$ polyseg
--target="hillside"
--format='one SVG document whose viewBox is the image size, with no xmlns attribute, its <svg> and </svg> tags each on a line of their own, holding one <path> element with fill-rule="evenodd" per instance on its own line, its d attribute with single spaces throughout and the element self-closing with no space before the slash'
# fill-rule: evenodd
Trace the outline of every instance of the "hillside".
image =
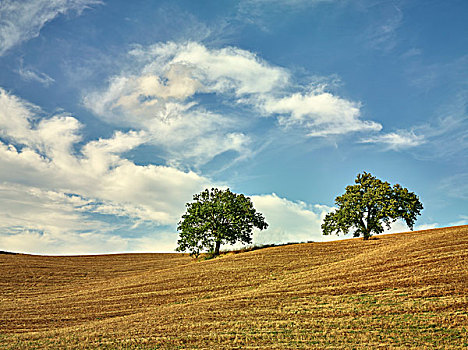
<svg viewBox="0 0 468 350">
<path fill-rule="evenodd" d="M 224 256 L 217 259 L 198 262 L 183 254 L 133 254 L 63 257 L 0 254 L 0 347 L 8 349 L 47 348 L 72 348 L 181 349 L 188 348 L 207 349 L 264 348 L 268 349 L 323 348 L 462 348 L 468 346 L 468 225 L 448 228 L 378 236 L 368 242 L 358 239 L 330 242 L 289 245 Z"/>
</svg>

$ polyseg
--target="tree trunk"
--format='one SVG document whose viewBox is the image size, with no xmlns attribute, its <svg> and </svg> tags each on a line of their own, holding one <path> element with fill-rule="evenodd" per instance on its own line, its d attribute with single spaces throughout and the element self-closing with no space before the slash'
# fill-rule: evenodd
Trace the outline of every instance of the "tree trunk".
<svg viewBox="0 0 468 350">
<path fill-rule="evenodd" d="M 370 236 L 372 235 L 370 235 L 370 231 L 371 230 L 367 229 L 363 232 L 364 240 L 369 240 Z"/>
<path fill-rule="evenodd" d="M 368 226 L 369 226 L 369 223 L 367 221 L 367 227 L 363 220 L 361 217 L 359 224 L 360 222 L 362 232 L 363 234 L 363 238 L 364 240 L 368 240 L 370 237 L 370 232 L 371 232 Z"/>
<path fill-rule="evenodd" d="M 369 240 L 370 236 L 371 236 L 370 234 L 371 230 L 370 229 L 371 216 L 370 212 L 371 210 L 368 206 L 367 211 L 367 217 L 365 229 L 363 233 L 364 237 L 364 240 Z"/>
<path fill-rule="evenodd" d="M 214 256 L 218 256 L 219 254 L 221 243 L 221 241 L 219 240 L 217 241 L 216 242 L 215 250 L 214 252 Z"/>
</svg>

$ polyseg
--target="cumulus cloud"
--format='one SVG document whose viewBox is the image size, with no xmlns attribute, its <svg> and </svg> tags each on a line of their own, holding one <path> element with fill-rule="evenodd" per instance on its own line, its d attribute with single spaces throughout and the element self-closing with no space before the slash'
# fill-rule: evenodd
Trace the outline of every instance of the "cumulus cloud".
<svg viewBox="0 0 468 350">
<path fill-rule="evenodd" d="M 125 159 L 122 154 L 148 141 L 147 131 L 115 132 L 112 137 L 83 142 L 80 132 L 83 126 L 74 117 L 62 115 L 42 118 L 39 108 L 0 89 L 0 188 L 0 244 L 3 249 L 33 253 L 64 254 L 138 250 L 172 250 L 175 246 L 176 236 L 174 232 L 151 238 L 146 234 L 137 238 L 118 234 L 119 230 L 131 231 L 141 226 L 149 225 L 154 228 L 158 225 L 174 227 L 184 209 L 183 204 L 191 199 L 192 194 L 212 185 L 210 180 L 192 172 L 183 172 L 172 167 L 151 165 L 142 166 Z M 255 207 L 264 214 L 270 226 L 267 232 L 256 232 L 254 238 L 255 243 L 282 243 L 294 241 L 320 240 L 320 224 L 329 207 L 290 201 L 272 194 L 252 197 Z M 235 143 L 235 136 L 229 141 Z"/>
<path fill-rule="evenodd" d="M 136 165 L 121 154 L 144 144 L 148 138 L 144 131 L 115 132 L 111 138 L 94 140 L 84 143 L 80 132 L 83 126 L 74 117 L 62 115 L 40 118 L 40 109 L 0 89 L 0 181 L 2 185 L 1 200 L 5 208 L 0 211 L 0 226 L 3 232 L 8 232 L 8 242 L 15 240 L 14 236 L 28 234 L 43 242 L 56 235 L 70 234 L 77 239 L 90 232 L 105 232 L 107 228 L 102 221 L 88 218 L 89 215 L 111 215 L 125 217 L 131 224 L 175 225 L 184 209 L 184 204 L 193 194 L 210 185 L 210 180 L 192 172 L 184 172 L 167 166 L 147 165 Z"/>
<path fill-rule="evenodd" d="M 111 137 L 85 141 L 81 134 L 83 126 L 76 118 L 66 115 L 45 116 L 38 107 L 0 89 L 0 233 L 0 245 L 2 249 L 32 253 L 55 254 L 99 253 L 121 251 L 169 251 L 175 248 L 177 238 L 174 228 L 184 210 L 184 203 L 190 201 L 192 195 L 207 187 L 216 186 L 207 178 L 192 172 L 185 172 L 172 167 L 155 165 L 137 165 L 124 157 L 125 153 L 145 144 L 152 137 L 148 131 L 116 131 Z M 320 226 L 325 216 L 332 208 L 298 201 L 294 202 L 273 194 L 251 196 L 257 210 L 263 213 L 270 226 L 267 231 L 255 232 L 253 239 L 255 244 L 330 240 L 338 237 L 322 237 Z M 233 134 L 230 143 L 242 142 L 235 139 L 242 136 Z"/>
<path fill-rule="evenodd" d="M 170 250 L 175 248 L 176 232 L 169 233 L 163 227 L 174 227 L 184 210 L 184 204 L 191 199 L 192 194 L 213 185 L 210 180 L 193 172 L 184 172 L 167 166 L 147 165 L 137 165 L 125 158 L 123 154 L 147 142 L 150 137 L 147 131 L 116 131 L 112 137 L 84 142 L 81 132 L 83 125 L 72 116 L 60 115 L 45 117 L 38 107 L 0 89 L 0 226 L 2 233 L 0 240 L 3 249 L 33 253 L 64 254 L 138 250 Z M 256 232 L 254 238 L 255 243 L 282 243 L 294 241 L 320 240 L 320 224 L 329 207 L 289 201 L 273 194 L 252 197 L 256 208 L 264 214 L 271 227 L 266 232 Z M 153 238 L 144 233 L 137 238 L 119 234 L 119 230 L 131 232 L 142 227 L 155 229 L 159 224 L 166 233 Z M 242 136 L 233 134 L 227 141 L 235 145 L 237 137 Z"/>
<path fill-rule="evenodd" d="M 283 84 L 288 80 L 288 75 L 283 69 L 270 66 L 250 52 L 234 48 L 211 50 L 197 43 L 191 42 L 185 44 L 167 43 L 154 45 L 147 48 L 137 47 L 130 52 L 132 59 L 140 63 L 140 67 L 136 73 L 123 72 L 120 76 L 112 77 L 106 90 L 89 93 L 84 98 L 85 105 L 95 113 L 107 121 L 145 130 L 152 136 L 152 143 L 164 148 L 168 164 L 181 164 L 198 166 L 227 151 L 236 151 L 241 158 L 249 155 L 251 139 L 241 130 L 244 123 L 231 115 L 227 115 L 208 109 L 194 97 L 198 94 L 214 94 L 228 98 L 229 95 L 239 96 L 263 93 Z"/>
<path fill-rule="evenodd" d="M 278 196 L 275 193 L 268 195 L 251 196 L 255 208 L 264 214 L 266 220 L 270 225 L 267 231 L 256 231 L 253 238 L 255 244 L 299 242 L 316 241 L 314 242 L 328 241 L 340 239 L 352 238 L 352 234 L 336 236 L 335 234 L 326 236 L 322 235 L 321 225 L 326 215 L 335 209 L 335 208 L 324 205 L 316 204 L 311 204 L 300 201 L 295 202 Z M 391 224 L 391 229 L 385 229 L 385 233 L 393 233 L 410 231 L 403 221 L 399 220 Z M 422 225 L 415 225 L 415 230 L 420 230 L 433 228 L 437 227 L 437 224 L 424 224 Z"/>
<path fill-rule="evenodd" d="M 19 252 L 54 254 L 97 252 L 111 251 L 118 247 L 114 244 L 120 239 L 114 235 L 107 236 L 111 228 L 104 222 L 86 217 L 77 209 L 89 202 L 78 196 L 69 196 L 63 193 L 54 191 L 46 191 L 36 187 L 4 182 L 0 187 L 0 212 L 1 222 L 0 247 L 4 250 Z"/>
<path fill-rule="evenodd" d="M 174 231 L 157 231 L 157 226 L 150 223 L 144 223 L 146 230 L 142 230 L 131 222 L 114 220 L 110 222 L 104 219 L 110 215 L 123 216 L 128 217 L 129 215 L 142 216 L 138 212 L 130 213 L 128 206 L 124 206 L 112 201 L 104 202 L 85 198 L 79 195 L 41 189 L 36 187 L 9 183 L 0 185 L 0 216 L 1 220 L 0 249 L 9 251 L 38 254 L 60 255 L 81 254 L 96 254 L 135 251 L 133 252 L 169 252 L 175 250 L 177 235 Z M 138 235 L 127 235 L 136 230 Z M 126 235 L 118 234 L 123 231 Z"/>
<path fill-rule="evenodd" d="M 360 104 L 337 97 L 327 92 L 319 91 L 317 92 L 313 91 L 306 94 L 296 93 L 280 99 L 269 99 L 263 105 L 264 110 L 268 113 L 276 113 L 280 115 L 279 119 L 279 123 L 286 126 L 299 125 L 308 130 L 307 136 L 324 136 L 336 134 L 342 134 L 359 131 L 379 131 L 383 127 L 377 123 L 369 121 L 362 121 L 358 119 L 360 112 Z"/>
<path fill-rule="evenodd" d="M 252 152 L 252 145 L 263 142 L 245 131 L 260 117 L 270 118 L 279 122 L 271 127 L 280 126 L 285 132 L 292 127 L 303 131 L 304 136 L 322 136 L 343 134 L 352 132 L 381 130 L 381 125 L 375 122 L 359 120 L 361 104 L 341 98 L 328 91 L 323 83 L 314 88 L 302 87 L 295 82 L 293 76 L 287 69 L 272 65 L 251 52 L 233 47 L 212 49 L 195 42 L 181 43 L 167 42 L 146 47 L 137 46 L 130 52 L 132 67 L 111 78 L 104 89 L 87 93 L 84 97 L 84 104 L 97 115 L 109 122 L 145 130 L 152 138 L 151 142 L 163 148 L 169 164 L 199 165 L 226 151 L 236 151 L 240 157 L 248 157 Z M 243 112 L 234 113 L 233 108 Z"/>
<path fill-rule="evenodd" d="M 263 231 L 255 230 L 253 237 L 253 244 L 259 245 L 264 244 L 279 244 L 303 242 L 319 242 L 353 238 L 352 234 L 342 235 L 322 235 L 321 225 L 326 215 L 337 208 L 319 204 L 312 204 L 301 201 L 293 201 L 280 197 L 273 192 L 272 194 L 256 195 L 250 197 L 253 202 L 256 209 L 264 215 L 266 221 L 269 225 L 268 229 Z M 392 224 L 390 229 L 385 229 L 384 234 L 403 232 L 410 231 L 402 220 L 398 220 Z M 440 227 L 437 223 L 425 224 L 415 225 L 414 230 L 422 230 Z M 240 245 L 236 245 L 232 248 L 240 248 Z"/>
<path fill-rule="evenodd" d="M 152 137 L 152 143 L 164 148 L 169 165 L 183 163 L 198 166 L 227 151 L 235 151 L 242 157 L 249 156 L 251 138 L 243 132 L 242 127 L 245 123 L 236 117 L 208 109 L 196 99 L 197 94 L 214 94 L 218 97 L 222 96 L 226 99 L 254 94 L 266 93 L 288 81 L 288 74 L 280 67 L 272 67 L 250 52 L 234 48 L 211 50 L 200 44 L 192 42 L 180 44 L 170 43 L 158 44 L 146 48 L 137 47 L 130 52 L 132 59 L 141 65 L 136 73 L 123 72 L 110 80 L 108 87 L 103 90 L 87 94 L 84 99 L 84 104 L 95 113 L 107 121 L 146 130 Z"/>
<path fill-rule="evenodd" d="M 58 16 L 72 12 L 79 14 L 85 9 L 93 5 L 103 3 L 99 0 L 29 0 L 25 1 L 3 0 L 0 4 L 0 56 L 14 46 L 30 39 L 38 36 L 42 27 L 48 22 Z"/>
<path fill-rule="evenodd" d="M 257 231 L 253 237 L 254 244 L 281 243 L 315 241 L 321 241 L 324 239 L 321 233 L 321 224 L 325 216 L 332 208 L 322 205 L 313 205 L 298 201 L 294 202 L 279 196 L 273 193 L 269 195 L 257 195 L 251 197 L 256 209 L 264 215 L 266 221 L 269 225 L 268 229 L 264 231 Z"/>
<path fill-rule="evenodd" d="M 173 63 L 187 65 L 198 70 L 196 74 L 204 84 L 206 90 L 210 92 L 223 92 L 230 91 L 239 96 L 244 94 L 261 93 L 265 93 L 270 91 L 276 87 L 287 83 L 288 79 L 288 75 L 285 70 L 279 67 L 273 67 L 266 62 L 261 60 L 254 54 L 248 51 L 230 47 L 224 48 L 217 50 L 210 50 L 200 44 L 194 43 L 189 43 L 184 47 L 176 49 Z"/>
<path fill-rule="evenodd" d="M 233 94 L 237 96 L 259 93 L 266 93 L 287 84 L 289 76 L 285 70 L 279 67 L 274 67 L 261 60 L 254 54 L 247 51 L 231 47 L 220 49 L 209 49 L 199 43 L 191 42 L 184 44 L 170 42 L 153 45 L 146 48 L 140 46 L 133 49 L 130 53 L 133 62 L 141 65 L 136 74 L 124 72 L 120 75 L 111 79 L 108 87 L 103 91 L 88 94 L 84 100 L 85 104 L 96 113 L 111 120 L 117 115 L 130 122 L 146 120 L 159 114 L 167 119 L 172 113 L 177 114 L 195 106 L 195 102 L 185 104 L 181 103 L 197 93 Z M 131 117 L 129 112 L 136 113 Z"/>
<path fill-rule="evenodd" d="M 398 233 L 403 232 L 409 232 L 410 230 L 404 221 L 400 220 L 398 220 L 391 224 L 391 228 L 389 229 L 385 228 L 384 234 Z M 441 226 L 437 223 L 430 223 L 426 224 L 415 224 L 413 230 L 415 231 L 432 229 L 440 227 Z"/>
<path fill-rule="evenodd" d="M 153 232 L 150 237 L 142 231 L 142 236 L 129 236 L 128 233 L 134 231 L 131 222 L 105 221 L 106 215 L 118 215 L 126 216 L 139 213 L 128 213 L 128 206 L 123 206 L 114 201 L 107 201 L 108 205 L 118 208 L 119 212 L 108 212 L 105 207 L 107 204 L 96 200 L 88 199 L 76 194 L 72 194 L 13 183 L 2 183 L 0 187 L 0 230 L 0 249 L 10 251 L 27 253 L 60 255 L 81 254 L 96 254 L 135 251 L 170 251 L 174 249 L 176 240 L 175 232 L 154 232 L 156 227 L 149 225 Z M 122 230 L 128 235 L 120 235 Z M 104 214 L 99 216 L 94 213 Z"/>
</svg>

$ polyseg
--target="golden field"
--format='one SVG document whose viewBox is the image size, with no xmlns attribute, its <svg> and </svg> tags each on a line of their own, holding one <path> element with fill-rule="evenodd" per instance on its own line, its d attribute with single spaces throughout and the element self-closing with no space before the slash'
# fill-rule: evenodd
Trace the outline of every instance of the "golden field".
<svg viewBox="0 0 468 350">
<path fill-rule="evenodd" d="M 299 244 L 268 248 L 235 254 L 230 253 L 213 260 L 195 261 L 185 254 L 131 254 L 61 257 L 0 254 L 0 349 L 243 349 L 376 348 L 459 349 L 468 347 L 468 225 L 448 228 L 378 236 L 368 241 L 353 239 L 332 242 Z"/>
</svg>

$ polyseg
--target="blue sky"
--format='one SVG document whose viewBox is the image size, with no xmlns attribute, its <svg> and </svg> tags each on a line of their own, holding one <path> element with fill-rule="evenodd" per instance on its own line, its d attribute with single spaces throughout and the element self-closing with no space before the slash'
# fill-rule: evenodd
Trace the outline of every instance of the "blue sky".
<svg viewBox="0 0 468 350">
<path fill-rule="evenodd" d="M 270 224 L 269 230 L 254 233 L 254 243 L 265 243 L 333 239 L 320 236 L 320 221 L 333 208 L 334 198 L 364 170 L 393 184 L 399 183 L 418 194 L 425 207 L 415 229 L 468 224 L 468 33 L 466 1 L 276 0 L 199 1 L 3 0 L 0 7 L 0 250 L 45 254 L 80 254 L 141 251 L 172 251 L 177 243 L 176 225 L 192 195 L 210 186 L 227 187 L 250 196 Z M 403 224 L 397 221 L 391 231 L 407 230 Z"/>
</svg>

